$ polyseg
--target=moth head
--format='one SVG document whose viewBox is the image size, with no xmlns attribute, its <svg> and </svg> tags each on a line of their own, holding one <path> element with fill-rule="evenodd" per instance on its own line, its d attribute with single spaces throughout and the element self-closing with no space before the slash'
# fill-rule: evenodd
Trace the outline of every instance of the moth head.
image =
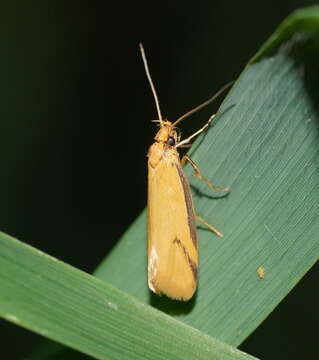
<svg viewBox="0 0 319 360">
<path fill-rule="evenodd" d="M 170 146 L 175 146 L 175 143 L 176 145 L 178 139 L 176 138 L 178 137 L 175 128 L 170 121 L 162 121 L 160 125 L 160 128 L 155 137 L 156 142 L 161 142 Z"/>
</svg>

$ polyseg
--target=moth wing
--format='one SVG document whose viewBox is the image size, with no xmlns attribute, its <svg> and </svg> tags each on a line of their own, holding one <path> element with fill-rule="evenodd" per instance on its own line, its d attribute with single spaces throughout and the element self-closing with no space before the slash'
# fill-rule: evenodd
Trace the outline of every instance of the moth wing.
<svg viewBox="0 0 319 360">
<path fill-rule="evenodd" d="M 156 167 L 152 167 L 149 161 L 148 172 L 148 280 L 150 289 L 158 294 L 164 294 L 174 299 L 183 300 L 187 300 L 191 298 L 196 289 L 197 277 L 198 255 L 196 235 L 196 229 L 193 206 L 189 184 L 187 179 L 181 167 L 178 155 L 172 152 L 172 156 L 166 156 L 157 163 Z"/>
</svg>

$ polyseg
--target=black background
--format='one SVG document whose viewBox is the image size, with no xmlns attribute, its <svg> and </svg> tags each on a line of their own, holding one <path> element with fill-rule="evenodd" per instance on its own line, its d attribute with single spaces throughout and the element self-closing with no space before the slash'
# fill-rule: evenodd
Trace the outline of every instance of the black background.
<svg viewBox="0 0 319 360">
<path fill-rule="evenodd" d="M 145 1 L 132 2 L 64 1 L 20 1 L 2 2 L 0 18 L 0 120 L 1 141 L 0 162 L 2 170 L 0 180 L 0 229 L 62 260 L 91 273 L 112 246 L 146 205 L 146 154 L 155 132 L 155 126 L 150 120 L 156 118 L 155 107 L 139 54 L 138 43 L 143 42 L 161 103 L 164 116 L 172 120 L 206 99 L 230 80 L 236 79 L 249 59 L 288 14 L 296 8 L 311 4 L 305 1 L 232 1 L 171 1 L 163 0 L 159 2 Z M 318 290 L 314 286 L 319 271 L 313 269 L 285 300 L 240 348 L 260 358 L 283 359 L 316 358 Z M 41 338 L 0 319 L 1 351 L 8 359 L 23 359 Z M 217 103 L 183 126 L 186 135 L 199 126 L 216 109 Z"/>
</svg>

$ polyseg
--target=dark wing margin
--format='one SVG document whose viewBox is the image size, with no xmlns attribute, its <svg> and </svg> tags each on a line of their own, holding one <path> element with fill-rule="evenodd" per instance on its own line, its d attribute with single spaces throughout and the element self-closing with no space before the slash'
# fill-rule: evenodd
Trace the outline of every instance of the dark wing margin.
<svg viewBox="0 0 319 360">
<path fill-rule="evenodd" d="M 188 227 L 189 225 L 190 234 L 196 250 L 197 248 L 197 242 L 196 227 L 194 209 L 193 204 L 190 187 L 188 180 L 181 167 L 180 164 L 175 164 L 176 167 L 183 187 L 185 201 L 187 209 Z"/>
</svg>

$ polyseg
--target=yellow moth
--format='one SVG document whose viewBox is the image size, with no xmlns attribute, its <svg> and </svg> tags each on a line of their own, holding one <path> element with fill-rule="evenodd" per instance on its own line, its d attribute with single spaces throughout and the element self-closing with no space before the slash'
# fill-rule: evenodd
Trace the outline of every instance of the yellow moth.
<svg viewBox="0 0 319 360">
<path fill-rule="evenodd" d="M 155 137 L 155 141 L 150 147 L 148 154 L 148 285 L 153 292 L 159 295 L 163 294 L 173 299 L 187 301 L 192 297 L 196 289 L 197 283 L 198 253 L 195 218 L 221 237 L 221 232 L 195 214 L 189 183 L 187 178 L 182 168 L 184 162 L 188 160 L 193 167 L 197 176 L 213 189 L 221 191 L 228 191 L 228 188 L 222 189 L 212 184 L 203 176 L 195 163 L 186 155 L 181 161 L 177 149 L 187 144 L 196 136 L 206 129 L 213 117 L 199 130 L 186 139 L 181 140 L 176 130 L 176 124 L 185 118 L 208 104 L 231 84 L 228 84 L 212 97 L 204 103 L 182 116 L 173 123 L 162 118 L 159 103 L 149 71 L 143 47 L 140 43 L 141 52 L 147 76 L 154 96 L 158 114 L 159 129 Z"/>
</svg>

